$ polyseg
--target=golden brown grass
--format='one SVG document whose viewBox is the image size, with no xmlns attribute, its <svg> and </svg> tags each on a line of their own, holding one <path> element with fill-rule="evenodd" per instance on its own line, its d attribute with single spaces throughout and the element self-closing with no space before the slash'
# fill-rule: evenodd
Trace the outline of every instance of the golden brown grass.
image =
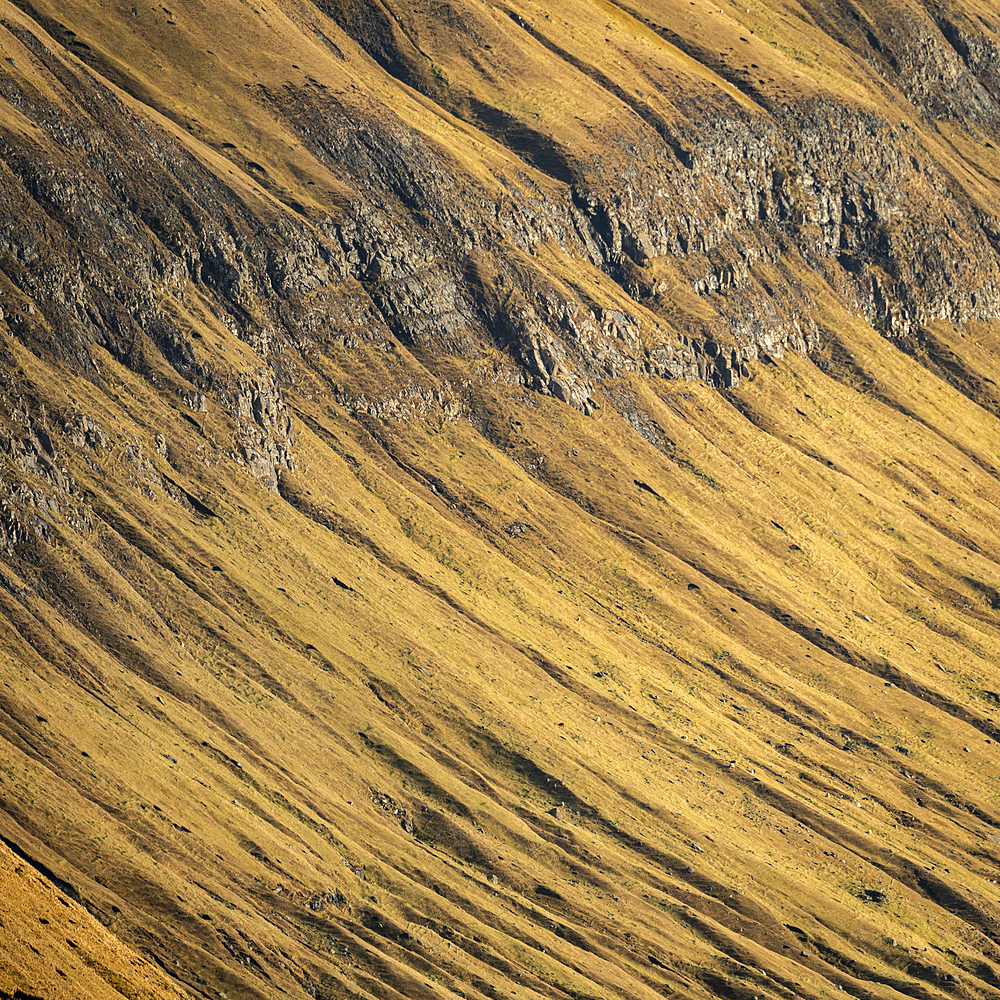
<svg viewBox="0 0 1000 1000">
<path fill-rule="evenodd" d="M 93 347 L 105 390 L 12 344 L 20 380 L 53 416 L 79 412 L 98 420 L 114 443 L 89 455 L 52 433 L 92 532 L 51 517 L 50 538 L 0 562 L 1 834 L 77 890 L 113 933 L 105 936 L 19 862 L 5 860 L 3 989 L 62 996 L 61 968 L 79 996 L 99 996 L 119 961 L 134 996 L 165 994 L 162 977 L 122 949 L 133 945 L 195 992 L 271 998 L 313 988 L 318 996 L 731 996 L 944 995 L 944 973 L 961 975 L 967 996 L 991 996 L 997 977 L 996 727 L 997 599 L 996 413 L 890 345 L 815 287 L 816 311 L 830 332 L 828 357 L 763 364 L 731 395 L 694 383 L 622 379 L 603 388 L 629 394 L 659 432 L 660 447 L 645 440 L 607 403 L 590 419 L 554 400 L 476 379 L 484 431 L 439 412 L 403 423 L 350 415 L 327 394 L 334 380 L 376 399 L 404 383 L 436 380 L 404 351 L 364 347 L 314 358 L 289 395 L 299 466 L 272 495 L 227 457 L 236 429 L 213 399 L 207 413 L 188 412 L 176 394 L 183 381 L 161 361 L 158 389 Z M 262 214 L 291 199 L 333 212 L 345 190 L 269 113 L 261 90 L 315 80 L 383 103 L 447 150 L 490 193 L 513 155 L 380 72 L 331 21 L 292 5 L 145 7 L 135 26 L 115 9 L 38 3 L 38 8 L 74 29 L 139 102 L 147 102 Z M 591 73 L 547 61 L 554 45 L 630 92 L 655 75 L 665 86 L 650 102 L 669 121 L 672 96 L 693 89 L 753 111 L 747 97 L 612 4 L 572 3 L 557 11 L 517 4 L 532 33 L 498 10 L 475 8 L 508 75 L 473 67 L 429 12 L 413 12 L 425 49 L 451 82 L 569 145 L 593 150 L 622 109 Z M 647 4 L 638 13 L 705 47 L 767 61 L 769 94 L 829 91 L 859 102 L 879 96 L 844 51 L 817 53 L 818 36 L 790 4 L 708 5 Z M 161 303 L 233 377 L 263 363 L 190 291 Z M 975 382 L 998 378 L 997 329 L 936 327 L 932 345 L 959 358 Z M 579 260 L 544 261 L 557 280 L 611 306 L 622 294 Z M 350 56 L 343 65 L 301 27 L 309 16 Z M 709 310 L 676 294 L 677 323 L 712 320 Z M 212 509 L 210 518 L 170 494 L 164 475 Z M 49 920 L 33 958 L 24 945 L 40 916 Z M 476 362 L 452 361 L 456 375 L 477 374 Z M 130 462 L 124 444 L 140 448 L 150 466 Z M 250 179 L 248 160 L 264 166 L 268 180 Z M 11 468 L 11 483 L 42 488 Z M 971 162 L 967 136 L 951 146 Z"/>
<path fill-rule="evenodd" d="M 279 986 L 294 975 L 371 978 L 417 996 L 422 982 L 526 981 L 633 993 L 715 969 L 724 977 L 797 977 L 818 996 L 834 970 L 798 956 L 823 944 L 874 976 L 904 976 L 900 948 L 928 949 L 967 970 L 989 950 L 970 925 L 929 900 L 914 878 L 926 868 L 987 913 L 999 894 L 989 878 L 992 744 L 968 723 L 990 717 L 996 614 L 988 599 L 997 516 L 983 460 L 995 420 L 844 316 L 838 333 L 880 391 L 866 396 L 798 358 L 759 371 L 731 400 L 697 384 L 635 385 L 638 400 L 674 444 L 668 456 L 637 438 L 609 408 L 590 421 L 554 401 L 498 400 L 517 421 L 507 452 L 546 456 L 533 477 L 460 421 L 376 426 L 383 443 L 329 405 L 296 397 L 298 440 L 301 468 L 287 486 L 311 504 L 312 521 L 240 474 L 177 448 L 170 473 L 221 515 L 204 521 L 165 496 L 143 497 L 130 465 L 97 455 L 106 473 L 91 502 L 106 524 L 88 539 L 61 531 L 42 557 L 70 573 L 63 598 L 79 625 L 39 600 L 5 609 L 21 640 L 7 633 L 7 756 L 4 835 L 21 843 L 26 831 L 51 846 L 40 858 L 78 888 L 126 938 L 179 965 L 183 981 L 227 982 L 225 940 L 241 942 Z M 73 387 L 82 409 L 108 405 L 86 384 Z M 310 912 L 305 901 L 338 891 L 345 903 Z M 172 418 L 151 396 L 142 402 L 161 428 Z M 155 455 L 146 421 L 124 424 Z M 416 830 L 407 834 L 393 809 L 405 809 Z M 886 903 L 864 902 L 865 889 L 885 891 Z M 111 381 L 129 376 L 105 358 Z"/>
</svg>

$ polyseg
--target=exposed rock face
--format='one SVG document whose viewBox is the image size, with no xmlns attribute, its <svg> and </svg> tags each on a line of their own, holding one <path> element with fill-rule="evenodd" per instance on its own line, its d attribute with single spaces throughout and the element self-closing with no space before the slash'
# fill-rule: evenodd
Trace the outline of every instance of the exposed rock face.
<svg viewBox="0 0 1000 1000">
<path fill-rule="evenodd" d="M 250 91 L 342 184 L 350 203 L 330 216 L 251 208 L 222 175 L 119 98 L 100 80 L 63 60 L 29 24 L 11 32 L 62 97 L 43 92 L 23 72 L 5 71 L 4 99 L 35 132 L 7 128 L 3 143 L 4 314 L 11 333 L 94 370 L 86 345 L 97 344 L 142 375 L 151 373 L 150 348 L 200 393 L 214 393 L 236 423 L 245 459 L 268 486 L 290 457 L 279 389 L 270 374 L 240 375 L 228 391 L 223 358 L 199 359 L 183 323 L 163 307 L 163 296 L 207 295 L 214 316 L 285 378 L 293 361 L 275 362 L 279 352 L 308 350 L 318 329 L 357 329 L 358 312 L 373 311 L 360 336 L 397 339 L 428 361 L 452 354 L 475 359 L 488 344 L 505 354 L 524 383 L 590 413 L 600 379 L 632 372 L 732 386 L 759 352 L 808 351 L 820 338 L 810 304 L 816 274 L 889 336 L 908 338 L 934 318 L 963 323 L 997 315 L 998 263 L 992 240 L 1000 227 L 906 120 L 823 95 L 787 105 L 762 97 L 763 107 L 749 111 L 727 97 L 689 103 L 684 117 L 671 127 L 632 95 L 640 113 L 596 155 L 548 140 L 541 165 L 555 180 L 518 171 L 474 179 L 443 146 L 370 98 L 347 97 L 309 79 L 304 86 Z M 882 21 L 852 29 L 865 59 L 927 115 L 964 115 L 991 136 L 997 125 L 992 35 L 964 20 L 936 22 L 916 12 L 892 24 L 891 61 Z M 547 278 L 538 257 L 546 247 L 587 262 L 614 282 L 584 296 Z M 397 34 L 367 27 L 360 38 L 378 60 L 434 97 L 443 97 L 434 80 L 404 69 L 410 59 Z M 525 135 L 449 91 L 444 102 L 518 153 Z M 677 311 L 676 289 L 686 285 L 704 305 Z M 737 72 L 732 81 L 761 97 Z"/>
<path fill-rule="evenodd" d="M 279 469 L 294 469 L 296 466 L 292 450 L 291 422 L 280 388 L 271 369 L 262 369 L 256 377 L 244 375 L 237 378 L 233 387 L 219 387 L 218 399 L 227 412 L 235 418 L 240 449 L 237 454 L 269 490 L 276 492 Z"/>
</svg>

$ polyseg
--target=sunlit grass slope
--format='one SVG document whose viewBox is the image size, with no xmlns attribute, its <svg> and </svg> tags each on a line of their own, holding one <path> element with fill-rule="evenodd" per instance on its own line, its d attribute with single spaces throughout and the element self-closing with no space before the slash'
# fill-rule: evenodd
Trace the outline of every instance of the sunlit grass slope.
<svg viewBox="0 0 1000 1000">
<path fill-rule="evenodd" d="M 126 995 L 147 1000 L 158 998 L 178 998 L 185 995 L 168 976 L 119 941 L 93 918 L 79 903 L 58 889 L 58 880 L 49 871 L 41 874 L 4 845 L 0 850 L 0 885 L 3 889 L 5 946 L 0 962 L 0 988 L 6 996 L 25 996 L 24 985 L 30 982 L 36 995 L 94 998 L 115 998 Z"/>
<path fill-rule="evenodd" d="M 54 526 L 51 545 L 37 547 L 38 569 L 53 589 L 15 598 L 30 582 L 5 569 L 3 835 L 75 887 L 116 933 L 153 954 L 186 985 L 265 996 L 312 984 L 329 994 L 428 995 L 441 987 L 490 996 L 502 981 L 529 995 L 712 994 L 725 981 L 768 995 L 826 995 L 838 986 L 888 996 L 958 974 L 976 996 L 993 992 L 995 886 L 996 520 L 992 467 L 997 420 L 848 317 L 834 317 L 839 344 L 856 368 L 789 358 L 727 397 L 694 383 L 629 386 L 662 444 L 650 445 L 610 410 L 589 420 L 562 405 L 505 393 L 491 404 L 510 421 L 501 448 L 460 420 L 395 424 L 347 418 L 334 404 L 295 397 L 301 466 L 276 497 L 224 463 L 199 459 L 195 442 L 159 461 L 151 435 L 183 419 L 163 400 L 148 399 L 145 421 L 122 416 L 122 434 L 214 513 L 207 517 L 147 486 L 110 450 L 69 468 L 101 520 L 89 534 Z M 30 361 L 24 375 L 58 412 L 64 382 Z M 74 383 L 76 403 L 98 413 L 110 396 Z M 111 399 L 130 375 L 105 361 Z M 202 429 L 223 435 L 210 409 Z"/>
<path fill-rule="evenodd" d="M 318 322 L 310 350 L 252 345 L 220 319 L 205 288 L 163 278 L 158 300 L 225 388 L 273 363 L 281 372 L 295 459 L 270 493 L 238 457 L 239 427 L 215 395 L 193 403 L 195 387 L 144 341 L 126 363 L 95 342 L 75 357 L 22 342 L 12 313 L 0 323 L 4 525 L 16 500 L 32 510 L 33 530 L 0 552 L 0 834 L 13 849 L 2 855 L 0 994 L 33 998 L 78 996 L 393 997 L 995 997 L 1000 986 L 1000 780 L 997 776 L 1000 639 L 997 324 L 930 324 L 912 354 L 890 344 L 801 265 L 823 338 L 811 355 L 760 360 L 726 393 L 689 379 L 605 378 L 591 416 L 519 383 L 499 350 L 442 359 L 383 334 L 346 343 Z M 754 116 L 822 90 L 911 122 L 920 117 L 845 45 L 833 46 L 803 4 L 463 5 L 393 11 L 412 60 L 403 84 L 352 41 L 351 4 L 100 5 L 38 2 L 3 6 L 4 49 L 37 93 L 70 108 L 63 84 L 22 39 L 35 18 L 65 64 L 106 77 L 129 108 L 172 135 L 257 218 L 336 219 L 361 184 L 303 147 L 289 123 L 295 89 L 321 83 L 352 107 L 396 114 L 447 152 L 490 205 L 507 184 L 562 192 L 565 182 L 521 160 L 486 129 L 481 103 L 589 154 L 650 117 L 681 134 L 687 99 Z M 552 242 L 523 265 L 589 302 L 621 308 L 626 292 Z M 989 152 L 941 126 L 927 126 L 927 147 L 949 158 L 969 198 L 987 200 Z M 710 299 L 695 299 L 682 266 L 669 265 L 680 306 L 668 317 L 633 303 L 648 330 L 714 317 Z M 26 398 L 45 431 L 64 489 L 13 460 L 30 428 Z M 0 102 L 4 132 L 50 150 L 19 109 Z M 738 47 L 766 78 L 750 87 L 718 60 Z M 362 281 L 344 278 L 314 292 L 316 301 L 365 291 Z"/>
</svg>

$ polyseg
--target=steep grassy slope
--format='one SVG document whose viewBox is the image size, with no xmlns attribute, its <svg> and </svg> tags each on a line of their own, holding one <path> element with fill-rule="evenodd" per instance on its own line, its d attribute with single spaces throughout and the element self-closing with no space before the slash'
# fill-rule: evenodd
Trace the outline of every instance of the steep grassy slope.
<svg viewBox="0 0 1000 1000">
<path fill-rule="evenodd" d="M 225 3 L 127 6 L 0 1 L 0 680 L 3 996 L 409 997 L 994 997 L 1000 987 L 1000 881 L 998 484 L 1000 351 L 994 14 L 981 3 L 560 4 Z"/>
<path fill-rule="evenodd" d="M 49 870 L 40 874 L 30 865 L 15 856 L 6 845 L 0 851 L 0 878 L 5 904 L 3 917 L 6 945 L 0 961 L 0 983 L 4 996 L 70 995 L 83 998 L 116 998 L 124 995 L 140 998 L 182 997 L 184 993 L 163 973 L 122 945 L 74 900 L 56 888 L 59 881 Z M 27 982 L 33 985 L 29 994 L 22 989 Z"/>
</svg>

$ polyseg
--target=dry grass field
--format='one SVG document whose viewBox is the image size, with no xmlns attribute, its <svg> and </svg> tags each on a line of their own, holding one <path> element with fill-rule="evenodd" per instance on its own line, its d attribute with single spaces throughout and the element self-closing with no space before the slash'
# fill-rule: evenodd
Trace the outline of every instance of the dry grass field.
<svg viewBox="0 0 1000 1000">
<path fill-rule="evenodd" d="M 1000 318 L 994 318 L 1000 117 L 989 118 L 993 84 L 967 43 L 941 44 L 946 24 L 993 45 L 1000 21 L 987 2 L 764 0 L 533 3 L 179 0 L 173 3 L 0 0 L 0 711 L 0 997 L 465 998 L 988 998 L 1000 995 Z M 682 249 L 664 251 L 629 222 L 646 189 L 659 218 L 691 218 Z M 824 119 L 846 139 L 806 181 L 795 152 Z M 761 174 L 770 187 L 743 223 L 729 193 Z M 833 108 L 880 124 L 870 148 L 836 124 Z M 823 216 L 828 207 L 868 170 L 873 200 Z M 754 157 L 764 131 L 787 146 L 787 172 Z M 733 353 L 736 381 L 720 388 L 703 362 Z M 666 350 L 689 368 L 671 379 L 656 359 Z M 731 146 L 710 130 L 732 120 Z M 880 141 L 902 152 L 875 164 Z"/>
</svg>

